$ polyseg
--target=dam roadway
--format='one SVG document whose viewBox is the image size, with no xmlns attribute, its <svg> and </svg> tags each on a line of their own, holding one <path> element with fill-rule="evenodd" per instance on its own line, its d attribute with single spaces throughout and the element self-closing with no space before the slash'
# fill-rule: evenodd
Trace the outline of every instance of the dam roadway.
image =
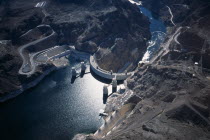
<svg viewBox="0 0 210 140">
<path fill-rule="evenodd" d="M 124 80 L 128 78 L 128 77 L 132 75 L 132 72 L 126 73 L 113 73 L 109 71 L 104 70 L 100 68 L 95 59 L 95 56 L 93 55 L 91 56 L 90 57 L 90 66 L 93 72 L 97 75 L 103 78 L 111 80 L 116 77 L 116 80 Z"/>
</svg>

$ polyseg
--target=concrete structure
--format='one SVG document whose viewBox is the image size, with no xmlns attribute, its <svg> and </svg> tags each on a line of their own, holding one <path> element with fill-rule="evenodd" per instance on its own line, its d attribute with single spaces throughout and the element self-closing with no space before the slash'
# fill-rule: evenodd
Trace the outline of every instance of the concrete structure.
<svg viewBox="0 0 210 140">
<path fill-rule="evenodd" d="M 104 84 L 103 91 L 103 103 L 106 104 L 109 94 L 108 96 L 108 87 L 105 85 Z"/>
<path fill-rule="evenodd" d="M 117 81 L 116 77 L 112 79 L 112 84 L 111 82 L 112 88 L 112 92 L 116 92 L 117 90 Z"/>
<path fill-rule="evenodd" d="M 120 85 L 120 87 L 118 91 L 118 93 L 122 94 L 123 93 L 127 90 L 126 89 L 124 85 Z"/>
<path fill-rule="evenodd" d="M 139 68 L 145 65 L 145 64 L 149 64 L 149 61 L 139 61 L 138 66 Z"/>
<path fill-rule="evenodd" d="M 195 62 L 194 68 L 195 72 L 199 72 L 199 63 L 197 62 Z"/>
<path fill-rule="evenodd" d="M 84 62 L 81 62 L 81 73 L 85 72 L 86 68 L 86 66 Z"/>
<path fill-rule="evenodd" d="M 107 117 L 108 116 L 107 112 L 106 114 L 102 108 L 99 113 L 99 116 L 103 117 Z"/>
<path fill-rule="evenodd" d="M 104 95 L 108 95 L 108 88 L 105 84 L 103 87 L 103 93 Z"/>
<path fill-rule="evenodd" d="M 50 60 L 63 57 L 68 55 L 71 54 L 71 50 L 66 50 L 66 51 L 61 53 L 49 58 L 48 60 Z"/>
<path fill-rule="evenodd" d="M 93 55 L 91 56 L 90 57 L 90 66 L 93 72 L 97 75 L 106 79 L 112 80 L 115 76 L 116 78 L 116 80 L 123 80 L 127 79 L 127 77 L 131 76 L 131 73 L 112 73 L 108 71 L 104 70 L 100 68 L 95 60 L 95 56 Z"/>
<path fill-rule="evenodd" d="M 72 77 L 76 77 L 77 75 L 77 73 L 74 67 L 72 67 Z"/>
<path fill-rule="evenodd" d="M 23 59 L 23 63 L 19 71 L 20 74 L 28 75 L 32 75 L 35 71 L 36 70 L 36 66 L 43 64 L 45 64 L 49 61 L 53 61 L 59 59 L 63 57 L 67 57 L 69 55 L 81 59 L 79 60 L 84 60 L 89 59 L 90 55 L 90 54 L 82 52 L 77 51 L 74 46 L 55 46 L 30 54 L 29 57 L 29 61 L 28 59 L 24 54 L 23 52 L 26 48 L 31 46 L 31 44 L 38 45 L 33 43 L 28 43 L 30 44 L 26 45 L 22 46 L 19 50 L 19 52 L 21 56 Z M 82 67 L 83 70 L 86 69 L 85 63 Z M 45 39 L 41 39 L 41 43 L 43 41 L 45 41 L 46 37 Z M 52 36 L 53 38 L 55 34 L 53 32 Z M 42 25 L 38 26 L 41 27 L 41 26 Z M 48 27 L 47 24 L 46 27 Z M 40 40 L 37 41 L 40 42 Z M 45 27 L 44 24 L 43 26 Z M 38 47 L 40 46 L 39 44 Z M 53 39 L 52 37 L 51 39 Z M 37 42 L 36 40 L 35 42 Z"/>
</svg>

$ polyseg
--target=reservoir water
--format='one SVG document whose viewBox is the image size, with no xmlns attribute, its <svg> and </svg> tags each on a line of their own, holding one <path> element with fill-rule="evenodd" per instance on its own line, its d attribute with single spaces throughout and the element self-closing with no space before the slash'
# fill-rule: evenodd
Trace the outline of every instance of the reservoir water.
<svg viewBox="0 0 210 140">
<path fill-rule="evenodd" d="M 95 132 L 103 121 L 98 118 L 99 110 L 104 108 L 103 101 L 103 95 L 102 91 L 104 84 L 95 79 L 90 73 L 85 74 L 83 78 L 78 77 L 72 85 L 71 80 L 71 67 L 73 66 L 78 67 L 79 63 L 74 60 L 70 59 L 70 65 L 64 69 L 61 69 L 50 74 L 35 87 L 25 92 L 14 99 L 7 101 L 6 103 L 0 104 L 0 140 L 68 140 L 78 133 L 88 133 Z M 163 23 L 153 18 L 151 14 L 147 9 L 140 7 L 142 13 L 149 17 L 151 22 L 150 29 L 153 37 L 149 43 L 148 51 L 145 55 L 145 61 L 149 60 L 152 53 L 159 48 L 159 44 L 163 41 L 165 30 Z"/>
<path fill-rule="evenodd" d="M 104 84 L 98 81 L 90 74 L 85 74 L 83 78 L 78 77 L 72 85 L 71 82 L 71 66 L 75 66 L 78 67 L 78 62 L 75 62 L 65 69 L 61 69 L 48 75 L 39 85 L 25 92 L 19 96 L 3 104 L 0 104 L 0 140 L 67 140 L 72 138 L 75 134 L 80 133 L 86 133 L 95 132 L 101 124 L 101 120 L 99 120 L 99 110 L 104 108 L 102 94 L 103 96 L 102 89 Z M 79 69 L 76 70 L 80 71 Z"/>
</svg>

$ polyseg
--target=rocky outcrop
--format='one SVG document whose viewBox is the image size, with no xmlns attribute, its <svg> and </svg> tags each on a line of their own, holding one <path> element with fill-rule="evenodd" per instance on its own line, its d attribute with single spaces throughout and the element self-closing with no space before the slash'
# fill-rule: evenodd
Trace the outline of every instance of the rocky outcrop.
<svg viewBox="0 0 210 140">
<path fill-rule="evenodd" d="M 96 53 L 97 58 L 99 58 L 97 61 L 101 68 L 109 71 L 112 70 L 116 72 L 122 68 L 127 62 L 133 63 L 133 69 L 137 64 L 137 63 L 142 57 L 146 49 L 146 43 L 150 38 L 149 26 L 149 22 L 147 18 L 141 14 L 139 9 L 137 6 L 130 4 L 127 0 L 123 0 L 117 1 L 118 0 L 109 1 L 105 0 L 95 1 L 91 1 L 85 0 L 80 4 L 76 3 L 75 5 L 71 1 L 63 4 L 59 3 L 61 5 L 54 7 L 49 7 L 47 10 L 51 13 L 57 12 L 53 8 L 65 9 L 65 12 L 60 12 L 58 16 L 53 17 L 52 26 L 56 31 L 60 33 L 60 43 L 74 43 L 76 48 L 79 50 L 84 51 L 91 53 Z M 78 11 L 75 7 L 80 7 Z"/>
<path fill-rule="evenodd" d="M 22 63 L 20 62 L 22 62 L 17 51 L 13 51 L 15 50 L 15 48 L 12 44 L 11 41 L 1 41 L 0 44 L 0 80 L 0 95 L 4 93 L 7 93 L 8 91 L 15 90 L 20 87 L 20 81 L 18 76 L 18 71 Z"/>
<path fill-rule="evenodd" d="M 1 9 L 5 8 L 4 9 L 0 16 L 1 20 L 0 25 L 0 40 L 12 40 L 13 43 L 16 43 L 18 41 L 18 37 L 19 37 L 23 34 L 29 30 L 34 28 L 40 24 L 42 23 L 42 19 L 44 16 L 44 14 L 40 10 L 33 7 L 35 5 L 25 2 L 23 4 L 23 1 L 15 1 L 9 0 L 11 1 L 5 1 L 1 6 L 0 4 Z"/>
</svg>

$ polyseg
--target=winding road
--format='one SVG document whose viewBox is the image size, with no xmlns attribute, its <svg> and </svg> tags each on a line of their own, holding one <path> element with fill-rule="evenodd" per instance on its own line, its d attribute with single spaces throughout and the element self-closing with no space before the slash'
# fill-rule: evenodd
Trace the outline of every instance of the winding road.
<svg viewBox="0 0 210 140">
<path fill-rule="evenodd" d="M 170 19 L 172 24 L 175 26 L 176 26 L 176 25 L 173 20 L 173 16 L 174 17 L 170 7 L 166 5 L 167 9 L 168 7 L 169 12 L 171 15 L 171 19 Z"/>
<path fill-rule="evenodd" d="M 178 44 L 182 46 L 180 42 L 178 40 L 179 35 L 180 37 L 181 32 L 180 32 L 176 34 L 174 38 L 174 41 Z M 190 27 L 186 26 L 184 31 L 183 32 L 187 31 Z"/>
<path fill-rule="evenodd" d="M 51 37 L 56 35 L 56 34 L 53 30 L 51 34 L 51 35 L 48 36 L 34 41 L 24 45 L 19 48 L 18 51 L 23 61 L 21 68 L 19 70 L 19 74 L 24 75 L 30 75 L 34 73 L 35 71 L 36 65 L 35 67 L 34 59 L 33 59 L 35 55 L 38 55 L 36 54 L 41 53 L 39 52 L 35 53 L 28 57 L 30 58 L 28 60 L 27 55 L 30 55 L 28 54 L 24 54 L 24 50 L 29 47 L 36 45 L 36 44 L 41 42 Z M 46 26 L 50 26 L 48 25 L 43 25 Z M 43 26 L 42 24 L 41 26 Z"/>
<path fill-rule="evenodd" d="M 167 42 L 163 44 L 164 48 L 162 49 L 161 50 L 155 57 L 153 57 L 149 63 L 153 63 L 158 57 L 162 55 L 162 56 L 166 54 L 170 51 L 169 47 L 172 41 L 175 40 L 175 35 L 176 37 L 178 33 L 179 34 L 181 29 L 184 27 L 179 27 L 176 31 L 170 38 Z"/>
<path fill-rule="evenodd" d="M 179 33 L 175 35 L 174 40 L 177 44 L 181 45 L 177 38 L 178 38 L 181 33 L 180 31 Z"/>
</svg>

